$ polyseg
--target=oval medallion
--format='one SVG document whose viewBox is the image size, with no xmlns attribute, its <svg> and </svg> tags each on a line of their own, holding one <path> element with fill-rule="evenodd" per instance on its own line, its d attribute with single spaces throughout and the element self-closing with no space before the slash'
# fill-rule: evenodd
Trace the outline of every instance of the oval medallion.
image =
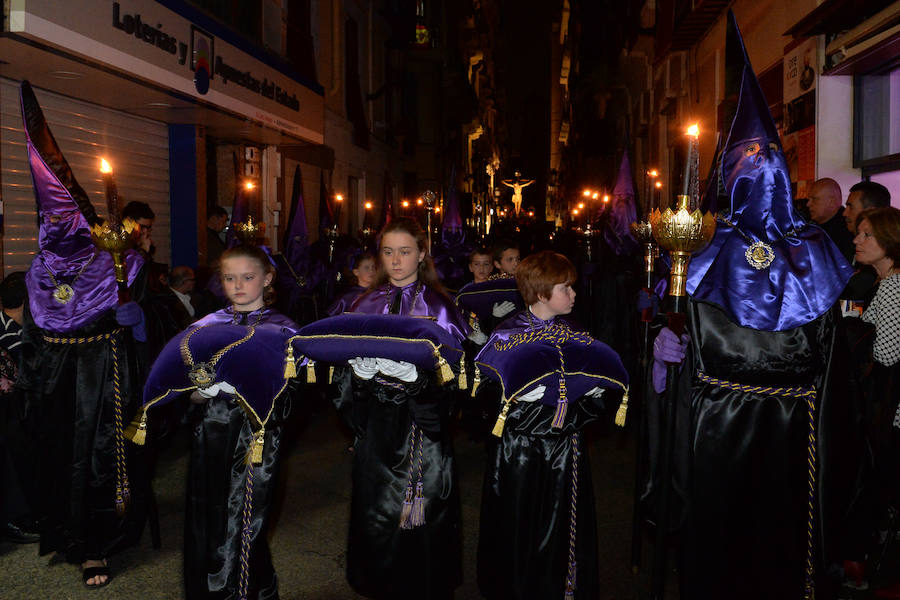
<svg viewBox="0 0 900 600">
<path fill-rule="evenodd" d="M 750 245 L 745 252 L 745 257 L 748 263 L 755 269 L 760 270 L 769 267 L 774 260 L 775 256 L 773 249 L 769 244 L 759 241 Z"/>
<path fill-rule="evenodd" d="M 69 302 L 72 298 L 74 294 L 73 288 L 68 284 L 58 284 L 53 293 L 53 297 L 57 302 L 61 304 L 65 304 Z"/>
</svg>

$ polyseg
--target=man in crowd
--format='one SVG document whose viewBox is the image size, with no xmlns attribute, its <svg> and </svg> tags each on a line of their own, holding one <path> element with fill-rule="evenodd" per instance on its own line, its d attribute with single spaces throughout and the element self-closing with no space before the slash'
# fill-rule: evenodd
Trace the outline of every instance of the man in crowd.
<svg viewBox="0 0 900 600">
<path fill-rule="evenodd" d="M 844 216 L 848 230 L 855 236 L 856 232 L 856 219 L 863 210 L 871 208 L 880 208 L 890 206 L 891 196 L 887 188 L 879 183 L 870 181 L 861 181 L 850 188 L 844 212 Z"/>
<path fill-rule="evenodd" d="M 833 178 L 823 178 L 814 182 L 809 191 L 808 200 L 808 205 L 811 220 L 823 229 L 848 261 L 853 259 L 855 251 L 852 234 L 847 230 L 842 199 L 842 192 L 840 186 Z"/>
</svg>

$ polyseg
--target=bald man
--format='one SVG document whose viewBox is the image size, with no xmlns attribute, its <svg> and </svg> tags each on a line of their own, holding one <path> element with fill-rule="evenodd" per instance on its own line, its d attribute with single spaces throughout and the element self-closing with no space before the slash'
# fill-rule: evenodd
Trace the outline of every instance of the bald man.
<svg viewBox="0 0 900 600">
<path fill-rule="evenodd" d="M 847 228 L 845 219 L 843 215 L 844 211 L 842 193 L 840 186 L 836 181 L 830 178 L 822 178 L 814 182 L 810 188 L 808 196 L 808 206 L 811 220 L 817 224 L 826 232 L 848 261 L 852 260 L 855 250 L 852 240 L 853 236 Z"/>
</svg>

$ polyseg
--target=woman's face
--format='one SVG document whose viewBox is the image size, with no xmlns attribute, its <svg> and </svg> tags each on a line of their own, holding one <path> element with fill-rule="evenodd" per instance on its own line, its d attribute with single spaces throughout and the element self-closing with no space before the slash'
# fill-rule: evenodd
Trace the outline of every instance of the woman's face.
<svg viewBox="0 0 900 600">
<path fill-rule="evenodd" d="M 369 288 L 374 282 L 376 277 L 377 267 L 374 258 L 369 257 L 362 260 L 352 271 L 353 274 L 356 278 L 359 286 Z"/>
<path fill-rule="evenodd" d="M 872 265 L 886 258 L 884 250 L 878 243 L 873 233 L 868 219 L 864 219 L 859 224 L 857 230 L 857 234 L 853 241 L 856 247 L 855 256 L 857 262 L 863 264 Z"/>
<path fill-rule="evenodd" d="M 400 231 L 392 231 L 383 236 L 380 250 L 382 265 L 391 283 L 398 287 L 402 287 L 413 282 L 418 279 L 418 265 L 424 260 L 425 254 L 424 250 L 419 250 L 415 237 L 408 233 Z"/>
<path fill-rule="evenodd" d="M 271 283 L 272 275 L 266 272 L 257 259 L 239 256 L 223 259 L 221 265 L 221 275 L 223 287 L 228 300 L 232 303 L 234 310 L 244 312 L 258 310 L 264 306 L 263 293 L 265 287 Z"/>
</svg>

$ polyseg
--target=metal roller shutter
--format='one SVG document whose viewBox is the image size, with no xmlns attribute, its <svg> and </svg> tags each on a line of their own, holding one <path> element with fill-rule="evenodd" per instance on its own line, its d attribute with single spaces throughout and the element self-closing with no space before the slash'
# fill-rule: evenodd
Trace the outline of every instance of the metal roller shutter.
<svg viewBox="0 0 900 600">
<path fill-rule="evenodd" d="M 156 216 L 152 236 L 156 249 L 155 260 L 168 264 L 170 255 L 169 156 L 168 128 L 166 124 L 87 103 L 40 89 L 34 90 L 53 133 L 78 181 L 88 194 L 100 216 L 106 213 L 104 190 L 99 170 L 99 160 L 102 155 L 113 165 L 118 190 L 123 203 L 133 200 L 148 202 Z M 37 226 L 35 202 L 29 166 L 27 162 L 19 98 L 18 82 L 0 78 L 0 192 L 3 203 L 3 274 L 27 269 L 37 250 Z"/>
</svg>

